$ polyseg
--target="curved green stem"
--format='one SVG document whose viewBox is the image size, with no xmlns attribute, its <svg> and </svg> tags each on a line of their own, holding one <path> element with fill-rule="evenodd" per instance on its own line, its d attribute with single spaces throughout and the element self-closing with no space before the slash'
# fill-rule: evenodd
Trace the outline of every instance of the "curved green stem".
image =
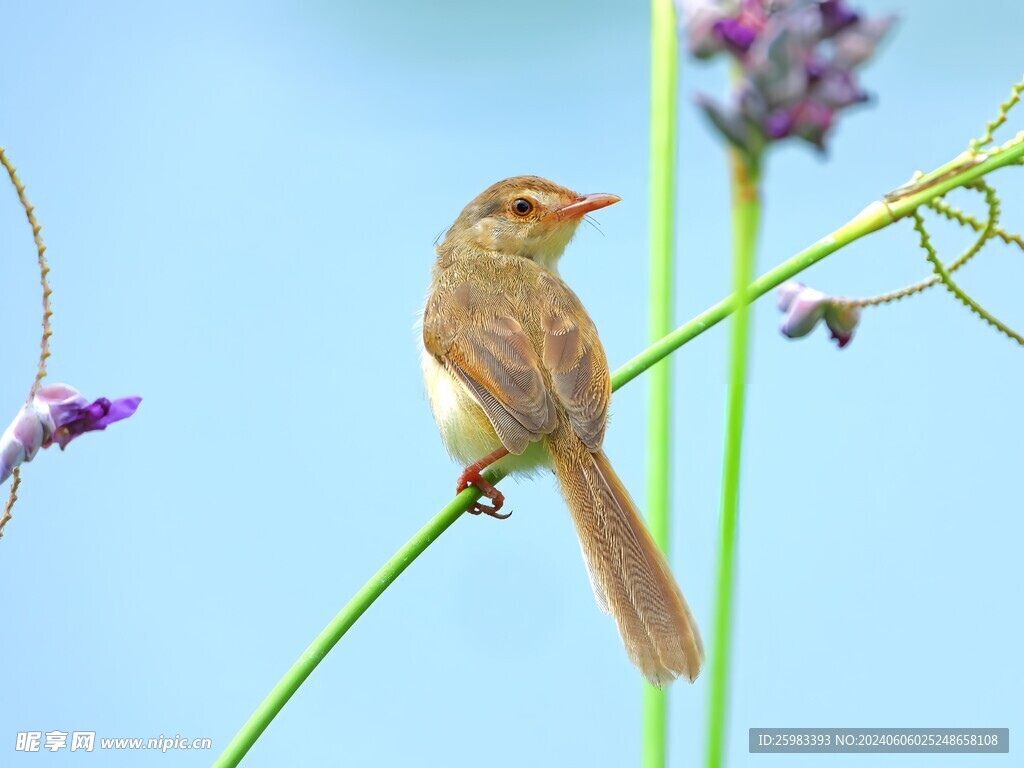
<svg viewBox="0 0 1024 768">
<path fill-rule="evenodd" d="M 676 132 L 676 101 L 678 62 L 678 40 L 673 0 L 651 0 L 650 197 L 649 229 L 650 233 L 650 307 L 649 334 L 653 343 L 672 330 L 673 278 L 673 226 Z M 671 374 L 669 364 L 652 371 L 649 381 L 646 521 L 655 542 L 667 554 L 669 534 L 671 401 Z M 664 768 L 666 761 L 666 692 L 644 682 L 642 701 L 642 742 L 641 765 L 645 768 Z"/>
<path fill-rule="evenodd" d="M 725 734 L 735 550 L 738 518 L 740 473 L 749 341 L 748 287 L 754 272 L 754 258 L 760 211 L 757 169 L 748 166 L 736 150 L 729 150 L 732 167 L 733 283 L 738 306 L 733 318 L 729 367 L 729 381 L 722 488 L 718 565 L 712 651 L 707 763 L 710 768 L 719 768 L 723 763 Z"/>
<path fill-rule="evenodd" d="M 369 607 L 428 546 L 457 520 L 481 494 L 472 485 L 453 499 L 386 562 L 352 598 L 314 640 L 271 691 L 253 714 L 238 732 L 214 764 L 215 768 L 238 765 L 247 752 L 295 692 L 347 631 Z M 493 468 L 482 475 L 492 483 L 497 483 L 504 474 Z"/>
<path fill-rule="evenodd" d="M 450 502 L 383 566 L 318 636 L 270 693 L 229 744 L 214 765 L 218 768 L 237 765 L 290 697 L 351 626 L 413 560 L 417 557 L 480 496 L 470 487 Z M 985 160 L 959 169 L 953 175 L 885 203 L 874 202 L 849 222 L 752 282 L 742 294 L 751 302 L 840 248 L 909 214 L 919 206 L 960 186 L 964 186 L 994 169 L 1019 162 L 1024 158 L 1024 134 L 1018 134 L 1016 139 L 987 154 Z M 739 306 L 740 296 L 734 292 L 658 341 L 613 373 L 612 388 L 617 390 L 685 344 L 728 317 Z M 497 483 L 497 473 L 487 477 Z"/>
</svg>

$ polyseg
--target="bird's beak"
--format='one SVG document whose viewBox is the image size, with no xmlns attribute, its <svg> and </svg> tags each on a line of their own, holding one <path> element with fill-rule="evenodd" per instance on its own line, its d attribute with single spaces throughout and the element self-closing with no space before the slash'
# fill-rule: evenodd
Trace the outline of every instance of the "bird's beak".
<svg viewBox="0 0 1024 768">
<path fill-rule="evenodd" d="M 574 201 L 567 205 L 550 213 L 549 216 L 560 221 L 581 217 L 591 212 L 619 202 L 621 198 L 613 194 L 601 193 L 578 196 Z"/>
</svg>

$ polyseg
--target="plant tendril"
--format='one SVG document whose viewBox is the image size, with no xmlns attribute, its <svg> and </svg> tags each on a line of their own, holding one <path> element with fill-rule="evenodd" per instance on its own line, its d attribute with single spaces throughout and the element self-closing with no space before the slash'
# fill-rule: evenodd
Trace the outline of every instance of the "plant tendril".
<svg viewBox="0 0 1024 768">
<path fill-rule="evenodd" d="M 953 217 L 949 218 L 982 233 L 978 239 L 955 261 L 946 269 L 950 274 L 961 268 L 979 252 L 988 240 L 1001 231 L 995 225 L 1000 213 L 1000 202 L 991 186 L 981 179 L 964 187 L 983 193 L 988 210 L 988 218 L 985 224 L 943 203 L 946 208 L 957 213 L 963 220 Z M 849 299 L 836 298 L 835 303 L 861 307 L 876 306 L 895 302 L 919 293 L 943 281 L 939 275 L 935 274 L 923 280 L 898 290 L 867 298 Z M 931 201 L 927 204 L 931 207 L 937 201 Z M 1006 234 L 1007 239 L 1013 237 Z"/>
<path fill-rule="evenodd" d="M 1019 102 L 1024 91 L 1024 78 L 1012 87 L 1010 96 L 1001 104 L 996 118 L 987 123 L 984 134 L 980 138 L 972 139 L 970 143 L 970 151 L 979 152 L 985 146 L 992 142 L 994 132 L 1006 122 L 1009 111 Z"/>
<path fill-rule="evenodd" d="M 1024 347 L 1024 338 L 997 319 L 969 296 L 953 281 L 949 271 L 941 262 L 926 230 L 924 220 L 919 211 L 915 210 L 911 215 L 914 220 L 914 229 L 919 233 L 921 246 L 939 278 L 949 291 L 975 314 L 1011 339 Z M 988 239 L 991 235 L 991 228 L 996 222 L 991 219 L 982 236 L 982 240 Z"/>
<path fill-rule="evenodd" d="M 0 146 L 0 163 L 6 169 L 20 201 L 25 211 L 28 222 L 32 230 L 40 272 L 40 281 L 42 288 L 42 304 L 43 310 L 40 352 L 36 375 L 30 388 L 28 400 L 32 399 L 40 388 L 42 379 L 47 375 L 46 363 L 51 354 L 48 341 L 52 335 L 51 322 L 52 312 L 50 298 L 52 291 L 48 282 L 49 267 L 45 255 L 46 247 L 41 236 L 41 227 L 34 214 L 34 207 L 29 202 L 25 193 L 25 187 L 17 175 L 15 168 L 6 155 L 4 149 Z M 20 472 L 15 468 L 10 494 L 0 521 L 0 538 L 7 522 L 12 516 L 11 511 L 17 498 L 17 490 L 20 484 Z"/>
</svg>

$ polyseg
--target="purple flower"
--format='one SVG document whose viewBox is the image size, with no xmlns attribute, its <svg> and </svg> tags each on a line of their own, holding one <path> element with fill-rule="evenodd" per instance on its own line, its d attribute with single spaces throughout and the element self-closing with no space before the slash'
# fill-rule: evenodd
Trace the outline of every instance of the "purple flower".
<svg viewBox="0 0 1024 768">
<path fill-rule="evenodd" d="M 789 281 L 778 288 L 778 309 L 785 313 L 780 331 L 789 338 L 797 338 L 809 334 L 819 321 L 823 320 L 841 349 L 852 340 L 854 330 L 860 318 L 860 307 L 840 298 L 830 297 L 819 291 L 794 281 Z"/>
<path fill-rule="evenodd" d="M 845 7 L 843 0 L 824 0 L 820 4 L 820 10 L 823 26 L 826 33 L 830 35 L 835 33 L 850 25 L 855 24 L 860 20 L 859 14 Z"/>
<path fill-rule="evenodd" d="M 39 411 L 48 415 L 52 423 L 52 428 L 42 447 L 47 447 L 53 442 L 57 442 L 63 450 L 71 440 L 85 432 L 103 430 L 110 424 L 129 417 L 134 413 L 141 401 L 141 397 L 132 397 L 122 398 L 112 401 L 106 398 L 100 398 L 90 404 L 77 390 L 67 385 L 57 384 L 40 388 L 34 400 Z"/>
<path fill-rule="evenodd" d="M 746 23 L 741 19 L 723 19 L 715 22 L 712 28 L 721 42 L 736 52 L 745 53 L 749 50 L 754 41 L 759 30 L 756 26 Z"/>
<path fill-rule="evenodd" d="M 63 450 L 71 440 L 85 432 L 103 430 L 110 424 L 133 415 L 141 401 L 139 397 L 120 398 L 112 401 L 106 398 L 100 398 L 91 403 L 72 387 L 61 384 L 42 386 L 32 399 L 25 404 L 0 439 L 0 483 L 4 482 L 18 465 L 32 459 L 40 448 L 47 448 L 55 442 Z"/>
<path fill-rule="evenodd" d="M 855 79 L 854 69 L 869 58 L 893 22 L 893 18 L 867 19 L 847 7 L 845 0 L 679 0 L 687 33 L 687 45 L 694 56 L 705 59 L 723 52 L 739 62 L 743 75 L 731 107 L 723 107 L 700 95 L 697 101 L 717 128 L 750 158 L 755 160 L 769 143 L 792 136 L 806 140 L 822 150 L 839 111 L 868 100 Z"/>
<path fill-rule="evenodd" d="M 760 0 L 735 0 L 723 2 L 719 0 L 682 0 L 678 4 L 687 34 L 687 44 L 692 54 L 700 58 L 707 58 L 725 50 L 741 56 L 747 52 L 764 28 L 768 14 L 766 4 Z"/>
</svg>

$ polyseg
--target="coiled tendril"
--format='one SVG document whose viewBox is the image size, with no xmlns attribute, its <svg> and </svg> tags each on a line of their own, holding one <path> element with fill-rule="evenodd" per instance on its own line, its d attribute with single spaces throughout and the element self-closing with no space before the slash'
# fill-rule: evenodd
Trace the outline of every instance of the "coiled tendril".
<svg viewBox="0 0 1024 768">
<path fill-rule="evenodd" d="M 919 208 L 909 214 L 919 235 L 919 241 L 934 272 L 930 277 L 898 290 L 866 298 L 834 298 L 833 303 L 862 307 L 877 306 L 895 302 L 922 292 L 940 283 L 962 303 L 987 323 L 1014 341 L 1024 346 L 1024 338 L 995 317 L 975 300 L 966 294 L 952 278 L 952 274 L 964 266 L 983 250 L 989 240 L 997 238 L 1024 250 L 1024 237 L 1010 233 L 998 226 L 1001 209 L 1001 203 L 994 189 L 980 178 L 965 187 L 982 194 L 986 205 L 986 217 L 983 221 L 951 205 L 942 197 L 931 199 L 924 205 L 948 220 L 978 233 L 978 237 L 962 255 L 947 266 L 940 259 L 927 230 Z M 968 151 L 957 159 L 964 165 L 983 161 L 986 157 L 982 149 L 993 142 L 993 133 L 1006 122 L 1009 111 L 1020 102 L 1024 91 L 1024 78 L 1012 87 L 1010 96 L 1001 104 L 997 116 L 986 124 L 983 135 L 970 141 Z M 885 198 L 897 199 L 913 189 L 916 183 L 925 181 L 922 174 L 917 173 L 908 184 Z"/>
</svg>

